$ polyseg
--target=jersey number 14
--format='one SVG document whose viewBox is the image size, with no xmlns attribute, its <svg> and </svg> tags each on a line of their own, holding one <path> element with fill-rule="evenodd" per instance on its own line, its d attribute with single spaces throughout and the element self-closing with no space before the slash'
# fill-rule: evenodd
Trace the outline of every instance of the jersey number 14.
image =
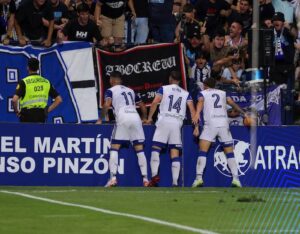
<svg viewBox="0 0 300 234">
<path fill-rule="evenodd" d="M 175 109 L 177 113 L 179 113 L 181 109 L 181 107 L 182 97 L 180 97 L 176 100 L 174 104 L 173 105 L 174 97 L 173 95 L 169 95 L 168 98 L 170 99 L 168 111 L 170 111 L 171 113 L 172 109 Z"/>
</svg>

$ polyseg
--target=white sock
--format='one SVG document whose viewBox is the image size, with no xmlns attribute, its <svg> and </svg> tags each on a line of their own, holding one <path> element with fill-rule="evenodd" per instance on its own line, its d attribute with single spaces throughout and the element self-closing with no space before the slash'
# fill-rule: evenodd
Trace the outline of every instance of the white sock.
<svg viewBox="0 0 300 234">
<path fill-rule="evenodd" d="M 238 177 L 238 171 L 237 164 L 235 158 L 228 158 L 227 161 L 228 162 L 228 166 L 232 174 L 233 178 L 234 179 L 238 179 L 236 180 L 240 179 Z"/>
<path fill-rule="evenodd" d="M 178 180 L 180 172 L 180 159 L 178 158 L 176 158 L 176 161 L 172 161 L 172 177 L 173 181 L 172 184 L 174 185 L 178 185 Z"/>
<path fill-rule="evenodd" d="M 151 159 L 150 164 L 152 176 L 153 177 L 157 175 L 158 175 L 158 171 L 160 162 L 160 153 L 156 151 L 152 151 L 151 155 Z"/>
<path fill-rule="evenodd" d="M 110 150 L 110 154 L 109 163 L 110 176 L 111 178 L 115 177 L 117 173 L 118 163 L 118 151 L 112 150 Z"/>
<path fill-rule="evenodd" d="M 202 156 L 199 156 L 197 161 L 196 170 L 196 179 L 198 180 L 202 179 L 203 173 L 206 166 L 206 164 L 207 158 Z"/>
<path fill-rule="evenodd" d="M 138 162 L 142 176 L 146 178 L 147 178 L 147 162 L 144 151 L 139 151 L 141 152 L 137 152 Z"/>
</svg>

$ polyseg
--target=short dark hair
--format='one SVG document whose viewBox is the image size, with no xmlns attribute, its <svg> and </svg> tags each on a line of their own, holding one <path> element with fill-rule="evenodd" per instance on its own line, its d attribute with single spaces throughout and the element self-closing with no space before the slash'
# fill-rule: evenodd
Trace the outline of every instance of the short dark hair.
<svg viewBox="0 0 300 234">
<path fill-rule="evenodd" d="M 236 23 L 240 25 L 241 29 L 243 29 L 244 25 L 242 20 L 238 18 L 236 19 L 230 24 L 235 23 Z"/>
<path fill-rule="evenodd" d="M 29 70 L 34 71 L 40 70 L 39 69 L 39 60 L 35 58 L 29 58 L 28 62 L 28 66 Z"/>
<path fill-rule="evenodd" d="M 199 59 L 200 58 L 204 59 L 208 61 L 209 61 L 210 57 L 210 53 L 209 53 L 205 51 L 200 50 L 196 52 L 195 56 L 195 60 Z"/>
<path fill-rule="evenodd" d="M 114 71 L 110 73 L 110 78 L 115 78 L 122 79 L 122 74 L 118 71 Z"/>
<path fill-rule="evenodd" d="M 77 13 L 85 12 L 89 12 L 89 6 L 85 3 L 80 3 L 82 4 L 78 5 L 76 11 L 77 9 Z"/>
<path fill-rule="evenodd" d="M 192 4 L 188 3 L 183 6 L 183 11 L 182 9 L 183 13 L 188 13 L 193 12 L 194 8 Z"/>
<path fill-rule="evenodd" d="M 225 37 L 226 34 L 224 29 L 222 28 L 218 28 L 214 31 L 213 36 L 213 38 L 218 37 Z"/>
<path fill-rule="evenodd" d="M 181 81 L 181 75 L 179 71 L 171 71 L 170 76 L 171 78 L 177 81 Z"/>
<path fill-rule="evenodd" d="M 215 88 L 216 82 L 216 80 L 215 79 L 210 77 L 210 78 L 205 79 L 203 82 L 204 84 L 210 88 Z"/>
</svg>

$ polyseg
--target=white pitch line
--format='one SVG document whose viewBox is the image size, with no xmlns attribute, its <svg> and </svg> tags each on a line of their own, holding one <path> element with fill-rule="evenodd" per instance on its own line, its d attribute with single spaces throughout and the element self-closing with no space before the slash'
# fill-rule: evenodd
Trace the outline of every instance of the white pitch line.
<svg viewBox="0 0 300 234">
<path fill-rule="evenodd" d="M 204 234 L 216 234 L 218 233 L 214 232 L 208 230 L 195 228 L 193 227 L 182 225 L 157 219 L 151 218 L 144 216 L 137 215 L 126 213 L 118 212 L 91 206 L 84 205 L 73 203 L 66 202 L 50 199 L 31 195 L 23 193 L 0 190 L 1 193 L 16 195 L 36 200 L 38 200 L 50 203 L 56 204 L 73 207 L 78 207 L 84 209 L 90 210 L 107 214 L 126 217 L 130 218 L 137 219 L 161 225 L 168 226 L 173 228 Z"/>
</svg>

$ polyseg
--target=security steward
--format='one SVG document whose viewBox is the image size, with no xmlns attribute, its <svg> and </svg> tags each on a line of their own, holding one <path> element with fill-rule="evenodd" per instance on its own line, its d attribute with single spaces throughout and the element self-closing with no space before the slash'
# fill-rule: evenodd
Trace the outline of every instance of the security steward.
<svg viewBox="0 0 300 234">
<path fill-rule="evenodd" d="M 28 76 L 20 81 L 16 89 L 15 95 L 13 97 L 12 101 L 14 110 L 21 122 L 45 123 L 49 112 L 55 109 L 62 101 L 61 97 L 48 80 L 44 78 L 37 73 L 39 69 L 39 61 L 35 58 L 30 58 L 28 61 L 27 71 L 28 69 L 29 76 Z M 49 95 L 55 101 L 49 106 L 47 107 Z M 19 110 L 18 103 L 21 105 Z"/>
</svg>

